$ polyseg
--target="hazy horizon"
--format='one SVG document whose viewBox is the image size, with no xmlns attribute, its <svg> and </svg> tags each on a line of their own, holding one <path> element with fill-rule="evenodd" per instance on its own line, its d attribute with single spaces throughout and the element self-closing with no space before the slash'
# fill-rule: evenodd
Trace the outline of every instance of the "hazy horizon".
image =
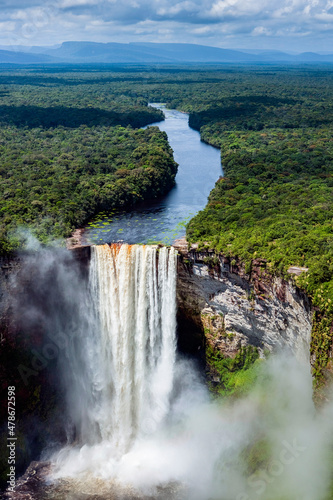
<svg viewBox="0 0 333 500">
<path fill-rule="evenodd" d="M 52 2 L 43 2 L 39 0 L 4 0 L 1 6 L 0 45 L 10 47 L 18 45 L 27 46 L 52 46 L 67 41 L 88 41 L 105 43 L 110 42 L 126 43 L 130 42 L 189 43 L 228 49 L 245 50 L 279 50 L 291 53 L 312 52 L 328 52 L 333 40 L 333 0 L 281 0 L 258 0 L 255 4 L 249 0 L 154 0 L 124 0 L 120 2 L 113 0 L 56 0 Z"/>
<path fill-rule="evenodd" d="M 200 40 L 195 43 L 174 41 L 172 42 L 146 42 L 142 41 L 128 42 L 120 42 L 113 40 L 106 42 L 97 42 L 93 40 L 83 39 L 81 40 L 64 40 L 55 44 L 31 45 L 0 44 L 0 50 L 18 50 L 29 51 L 32 49 L 41 49 L 41 54 L 43 49 L 47 50 L 60 48 L 63 44 L 70 43 L 86 43 L 109 44 L 117 43 L 122 44 L 147 44 L 145 43 L 157 44 L 161 43 L 165 44 L 182 45 L 195 45 L 212 48 L 231 50 L 253 54 L 259 54 L 267 52 L 282 52 L 291 55 L 297 55 L 306 52 L 311 52 L 322 55 L 333 54 L 333 49 L 324 51 L 306 50 L 301 51 L 287 49 L 283 50 L 273 48 L 269 49 L 255 47 L 251 48 L 233 47 L 221 47 L 207 43 L 205 43 Z"/>
</svg>

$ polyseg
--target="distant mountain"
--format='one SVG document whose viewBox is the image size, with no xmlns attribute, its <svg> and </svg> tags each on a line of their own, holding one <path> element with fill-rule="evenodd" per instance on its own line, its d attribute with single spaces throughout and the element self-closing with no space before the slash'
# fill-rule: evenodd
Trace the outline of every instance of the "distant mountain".
<svg viewBox="0 0 333 500">
<path fill-rule="evenodd" d="M 71 42 L 64 42 L 60 48 L 50 50 L 44 53 L 52 57 L 65 62 L 92 63 L 97 62 L 110 63 L 184 63 L 249 62 L 255 60 L 259 57 L 232 50 L 189 44 L 131 43 L 127 44 L 113 43 Z"/>
<path fill-rule="evenodd" d="M 271 63 L 333 63 L 333 54 L 320 54 L 309 52 L 298 54 L 292 54 L 271 50 L 235 50 L 191 44 L 167 43 L 107 43 L 85 42 L 64 42 L 60 46 L 46 47 L 14 47 L 9 50 L 0 50 L 0 63 L 15 64 L 21 64 L 84 63 L 102 63 L 107 64 L 118 63 L 151 63 L 155 64 L 210 63 L 246 63 L 250 64 Z"/>
<path fill-rule="evenodd" d="M 20 65 L 33 64 L 37 64 L 50 63 L 55 62 L 50 56 L 43 54 L 34 54 L 22 52 L 5 50 L 0 50 L 0 64 L 16 64 Z"/>
</svg>

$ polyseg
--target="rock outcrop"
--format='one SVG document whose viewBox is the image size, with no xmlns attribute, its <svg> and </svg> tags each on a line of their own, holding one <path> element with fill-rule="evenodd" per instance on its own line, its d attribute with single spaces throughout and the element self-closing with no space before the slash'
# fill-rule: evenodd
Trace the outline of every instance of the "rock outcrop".
<svg viewBox="0 0 333 500">
<path fill-rule="evenodd" d="M 177 292 L 180 341 L 180 347 L 184 349 L 187 345 L 189 352 L 202 349 L 206 342 L 227 357 L 234 357 L 241 347 L 251 345 L 257 348 L 262 355 L 265 350 L 276 352 L 285 349 L 300 358 L 309 360 L 310 350 L 312 309 L 307 297 L 290 282 L 271 275 L 266 269 L 264 261 L 254 261 L 250 273 L 246 274 L 244 268 L 240 263 L 209 251 L 201 252 L 194 248 L 189 251 L 182 246 L 177 246 L 180 253 L 178 272 L 178 285 Z"/>
</svg>

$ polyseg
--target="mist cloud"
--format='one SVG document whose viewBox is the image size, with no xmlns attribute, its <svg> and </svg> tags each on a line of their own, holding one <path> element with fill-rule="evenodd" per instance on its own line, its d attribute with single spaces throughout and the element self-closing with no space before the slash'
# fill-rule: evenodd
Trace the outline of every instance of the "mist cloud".
<svg viewBox="0 0 333 500">
<path fill-rule="evenodd" d="M 265 367 L 261 378 L 248 396 L 233 402 L 227 399 L 219 402 L 211 402 L 205 389 L 196 378 L 192 367 L 179 361 L 176 371 L 176 385 L 178 379 L 181 389 L 173 402 L 170 418 L 164 428 L 137 441 L 131 450 L 118 461 L 114 459 L 114 452 L 107 440 L 92 446 L 66 447 L 53 456 L 53 477 L 65 479 L 70 490 L 78 493 L 84 483 L 84 488 L 96 487 L 96 479 L 108 490 L 111 484 L 118 484 L 120 488 L 134 487 L 145 495 L 182 500 L 251 500 L 285 498 L 308 500 L 325 500 L 330 483 L 330 452 L 332 444 L 332 422 L 333 408 L 331 404 L 317 412 L 312 401 L 312 381 L 309 366 L 300 364 L 286 355 L 271 358 Z M 176 495 L 158 496 L 156 487 L 167 487 L 178 483 L 179 490 Z"/>
</svg>

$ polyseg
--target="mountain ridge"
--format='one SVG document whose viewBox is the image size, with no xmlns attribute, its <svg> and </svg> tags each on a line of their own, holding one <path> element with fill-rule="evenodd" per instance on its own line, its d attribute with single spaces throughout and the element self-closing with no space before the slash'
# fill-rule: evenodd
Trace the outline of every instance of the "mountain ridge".
<svg viewBox="0 0 333 500">
<path fill-rule="evenodd" d="M 153 64 L 208 63 L 247 63 L 251 64 L 274 63 L 333 63 L 333 54 L 320 54 L 313 52 L 306 52 L 298 54 L 291 54 L 279 51 L 269 50 L 253 50 L 249 51 L 236 49 L 227 49 L 196 44 L 139 42 L 122 43 L 112 42 L 104 43 L 84 41 L 66 41 L 59 45 L 51 47 L 41 47 L 35 46 L 30 48 L 17 46 L 0 50 L 0 64 L 56 64 L 63 63 L 80 64 L 85 63 L 89 64 L 98 63 L 110 64 L 121 63 Z"/>
</svg>

